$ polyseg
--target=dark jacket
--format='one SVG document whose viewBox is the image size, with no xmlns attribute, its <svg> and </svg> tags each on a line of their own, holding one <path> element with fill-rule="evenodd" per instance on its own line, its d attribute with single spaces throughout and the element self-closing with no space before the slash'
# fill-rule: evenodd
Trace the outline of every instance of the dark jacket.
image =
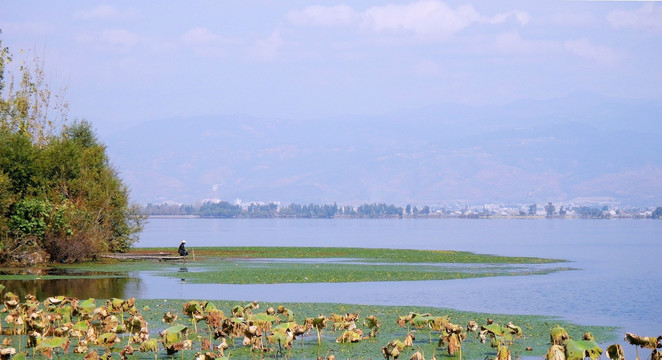
<svg viewBox="0 0 662 360">
<path fill-rule="evenodd" d="M 182 256 L 186 256 L 188 255 L 188 251 L 185 248 L 185 243 L 182 242 L 179 246 L 178 251 L 179 255 Z"/>
</svg>

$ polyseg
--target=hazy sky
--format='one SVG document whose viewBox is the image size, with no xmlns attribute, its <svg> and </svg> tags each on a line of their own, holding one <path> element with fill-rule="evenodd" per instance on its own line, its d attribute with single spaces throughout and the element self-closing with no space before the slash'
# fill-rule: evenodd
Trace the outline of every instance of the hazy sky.
<svg viewBox="0 0 662 360">
<path fill-rule="evenodd" d="M 525 98 L 547 98 L 587 91 L 615 97 L 662 99 L 662 2 L 633 1 L 566 1 L 548 0 L 496 1 L 302 1 L 18 1 L 0 0 L 0 25 L 3 43 L 20 57 L 40 56 L 45 62 L 51 84 L 67 87 L 72 116 L 91 120 L 103 135 L 139 121 L 183 115 L 243 113 L 248 115 L 304 119 L 350 114 L 377 114 L 447 102 L 475 104 L 503 103 Z"/>
</svg>

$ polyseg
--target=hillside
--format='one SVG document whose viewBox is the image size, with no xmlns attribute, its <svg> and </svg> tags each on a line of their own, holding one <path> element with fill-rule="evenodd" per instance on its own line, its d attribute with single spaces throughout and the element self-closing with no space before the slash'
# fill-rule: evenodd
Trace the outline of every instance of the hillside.
<svg viewBox="0 0 662 360">
<path fill-rule="evenodd" d="M 143 203 L 169 201 L 192 203 L 204 199 L 314 203 L 360 204 L 366 202 L 439 205 L 498 203 L 512 204 L 570 201 L 574 199 L 601 197 L 622 205 L 655 206 L 662 204 L 662 151 L 659 146 L 662 105 L 650 101 L 617 100 L 585 94 L 572 97 L 542 101 L 522 101 L 502 106 L 443 105 L 382 116 L 352 116 L 304 121 L 298 120 L 255 118 L 243 115 L 204 116 L 147 121 L 107 138 L 110 156 L 131 190 L 134 201 Z"/>
</svg>

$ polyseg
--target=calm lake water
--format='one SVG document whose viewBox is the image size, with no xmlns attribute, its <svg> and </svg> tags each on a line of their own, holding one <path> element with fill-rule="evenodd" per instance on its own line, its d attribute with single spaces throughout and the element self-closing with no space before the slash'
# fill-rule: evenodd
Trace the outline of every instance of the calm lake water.
<svg viewBox="0 0 662 360">
<path fill-rule="evenodd" d="M 183 238 L 193 250 L 196 246 L 324 246 L 456 250 L 512 256 L 528 256 L 567 259 L 575 270 L 542 275 L 436 281 L 323 284 L 245 285 L 200 285 L 149 275 L 138 283 L 128 286 L 131 295 L 144 298 L 187 298 L 245 300 L 257 299 L 270 302 L 334 302 L 364 304 L 431 306 L 492 313 L 551 315 L 582 324 L 616 326 L 628 331 L 650 336 L 662 335 L 662 221 L 644 220 L 533 220 L 509 219 L 330 219 L 153 219 L 149 221 L 136 247 L 169 246 L 176 247 Z"/>
<path fill-rule="evenodd" d="M 429 306 L 490 313 L 547 315 L 586 325 L 601 325 L 619 327 L 619 337 L 627 331 L 644 336 L 662 336 L 662 221 L 648 220 L 584 220 L 462 219 L 380 219 L 376 220 L 338 219 L 175 219 L 151 218 L 136 247 L 172 247 L 173 253 L 182 239 L 186 239 L 189 249 L 205 246 L 308 246 L 394 248 L 452 250 L 511 256 L 528 256 L 564 259 L 571 262 L 561 265 L 578 269 L 544 275 L 499 277 L 436 281 L 247 285 L 193 284 L 147 272 L 133 274 L 128 278 L 98 280 L 84 279 L 48 282 L 44 280 L 4 282 L 11 290 L 20 287 L 19 291 L 35 293 L 40 297 L 64 294 L 81 298 L 135 297 L 141 299 L 156 299 L 165 298 L 278 302 L 324 302 L 360 304 Z M 621 340 L 628 358 L 634 358 L 634 348 Z M 197 271 L 182 264 L 172 264 L 174 269 L 180 271 Z"/>
</svg>

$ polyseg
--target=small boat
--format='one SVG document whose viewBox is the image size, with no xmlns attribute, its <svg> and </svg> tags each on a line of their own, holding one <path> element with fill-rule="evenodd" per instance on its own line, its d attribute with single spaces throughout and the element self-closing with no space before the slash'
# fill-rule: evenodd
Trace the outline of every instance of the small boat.
<svg viewBox="0 0 662 360">
<path fill-rule="evenodd" d="M 186 258 L 185 256 L 174 255 L 170 253 L 158 252 L 160 253 L 119 253 L 105 254 L 101 257 L 122 260 L 148 260 L 169 261 L 182 260 Z"/>
</svg>

